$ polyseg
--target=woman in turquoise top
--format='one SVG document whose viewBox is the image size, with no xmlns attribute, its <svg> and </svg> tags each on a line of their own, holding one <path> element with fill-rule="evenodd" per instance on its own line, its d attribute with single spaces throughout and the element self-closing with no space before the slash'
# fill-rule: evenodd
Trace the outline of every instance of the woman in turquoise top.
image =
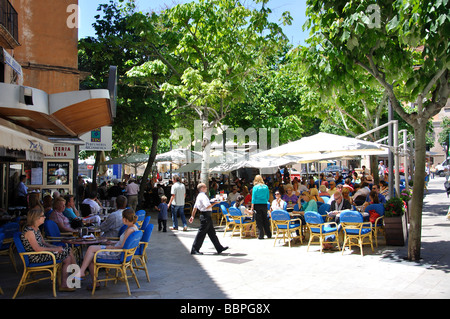
<svg viewBox="0 0 450 319">
<path fill-rule="evenodd" d="M 311 211 L 318 212 L 318 208 L 317 203 L 311 196 L 309 191 L 304 191 L 301 196 L 298 203 L 302 208 L 302 212 L 300 213 L 304 214 L 305 211 Z M 301 205 L 300 199 L 303 199 L 304 203 L 302 204 Z"/>
<path fill-rule="evenodd" d="M 311 196 L 310 192 L 308 191 L 303 191 L 298 201 L 298 206 L 301 207 L 300 216 L 299 216 L 303 225 L 307 224 L 306 223 L 304 216 L 305 211 L 311 211 L 318 212 L 318 208 L 317 203 Z M 303 235 L 303 227 L 301 228 L 302 232 L 302 237 Z M 297 235 L 299 235 L 299 233 L 297 230 Z M 301 202 L 303 199 L 303 205 Z"/>
<path fill-rule="evenodd" d="M 258 239 L 263 239 L 265 234 L 267 238 L 271 238 L 271 231 L 269 221 L 267 216 L 268 212 L 269 192 L 268 186 L 264 184 L 263 178 L 259 175 L 256 175 L 253 182 L 252 195 L 251 210 L 256 212 L 254 216 L 259 232 Z"/>
</svg>

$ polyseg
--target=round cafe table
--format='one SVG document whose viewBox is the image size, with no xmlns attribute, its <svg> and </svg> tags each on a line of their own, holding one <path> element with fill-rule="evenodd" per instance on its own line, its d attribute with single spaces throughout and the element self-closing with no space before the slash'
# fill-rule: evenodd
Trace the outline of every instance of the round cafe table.
<svg viewBox="0 0 450 319">
<path fill-rule="evenodd" d="M 87 246 L 100 244 L 107 245 L 113 243 L 109 239 L 101 237 L 92 238 L 78 238 L 72 237 L 70 238 L 60 240 L 62 241 L 62 242 L 72 246 L 73 248 L 77 247 L 81 247 L 82 248 L 78 250 L 79 252 L 79 262 L 81 263 L 83 259 L 85 250 Z"/>
</svg>

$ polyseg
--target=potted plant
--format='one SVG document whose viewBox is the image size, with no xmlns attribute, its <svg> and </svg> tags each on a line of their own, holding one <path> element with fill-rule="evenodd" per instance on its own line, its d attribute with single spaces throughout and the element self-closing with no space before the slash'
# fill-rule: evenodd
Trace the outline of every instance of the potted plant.
<svg viewBox="0 0 450 319">
<path fill-rule="evenodd" d="M 407 230 L 405 217 L 406 207 L 405 202 L 399 197 L 393 197 L 386 202 L 384 206 L 385 208 L 385 215 L 384 220 L 385 224 L 386 244 L 396 246 L 404 246 L 406 242 L 407 234 Z"/>
<path fill-rule="evenodd" d="M 412 196 L 413 193 L 411 188 L 407 189 L 406 188 L 402 190 L 400 194 L 400 198 L 403 200 L 406 205 L 406 209 L 407 215 L 408 221 L 410 217 L 409 212 L 410 203 Z"/>
</svg>

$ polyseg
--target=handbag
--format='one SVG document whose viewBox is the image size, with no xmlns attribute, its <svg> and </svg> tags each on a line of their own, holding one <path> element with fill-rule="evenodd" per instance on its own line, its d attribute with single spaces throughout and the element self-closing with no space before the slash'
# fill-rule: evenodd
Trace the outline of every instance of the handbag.
<svg viewBox="0 0 450 319">
<path fill-rule="evenodd" d="M 378 217 L 380 217 L 380 215 L 374 210 L 370 210 L 369 213 L 369 221 L 373 224 L 375 224 Z"/>
</svg>

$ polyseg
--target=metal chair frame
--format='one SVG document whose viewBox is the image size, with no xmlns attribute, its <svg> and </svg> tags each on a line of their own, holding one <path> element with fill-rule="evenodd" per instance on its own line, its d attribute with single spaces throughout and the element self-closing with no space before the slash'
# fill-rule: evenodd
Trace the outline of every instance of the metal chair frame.
<svg viewBox="0 0 450 319">
<path fill-rule="evenodd" d="M 135 272 L 133 268 L 133 256 L 139 244 L 139 241 L 134 245 L 128 249 L 102 249 L 96 252 L 94 256 L 94 278 L 93 282 L 92 295 L 96 294 L 95 293 L 97 283 L 101 282 L 105 282 L 105 287 L 108 281 L 114 281 L 116 284 L 118 280 L 125 281 L 127 289 L 128 295 L 131 295 L 128 279 L 127 270 L 130 269 L 132 277 L 133 277 L 139 289 L 140 285 Z M 118 252 L 123 253 L 118 263 L 113 262 L 117 260 L 111 260 L 111 262 L 103 262 L 97 261 L 100 252 Z M 139 240 L 142 236 L 142 231 L 136 231 L 130 235 L 123 246 L 127 246 L 127 242 L 134 239 L 134 236 L 139 236 L 138 233 L 140 233 L 140 237 Z M 103 279 L 99 279 L 99 270 L 104 268 L 106 272 L 106 277 Z M 111 269 L 116 270 L 115 275 L 112 277 L 109 276 L 109 270 Z"/>
<path fill-rule="evenodd" d="M 343 255 L 346 245 L 351 249 L 352 246 L 358 246 L 360 249 L 361 256 L 363 256 L 363 245 L 371 245 L 372 253 L 374 250 L 373 246 L 372 233 L 372 223 L 368 222 L 363 222 L 363 218 L 360 212 L 354 211 L 350 211 L 341 213 L 340 218 L 340 223 L 342 227 L 344 234 L 344 240 L 342 250 Z M 359 214 L 361 222 L 345 221 L 346 217 L 345 216 L 346 212 L 348 214 L 350 213 L 355 215 Z M 365 238 L 369 240 L 369 242 L 364 242 Z"/>
<path fill-rule="evenodd" d="M 20 233 L 16 233 L 14 239 L 15 243 L 18 248 L 19 255 L 23 263 L 24 268 L 22 277 L 12 299 L 15 299 L 19 292 L 22 293 L 26 286 L 30 284 L 36 283 L 40 281 L 50 279 L 52 282 L 53 296 L 56 297 L 56 279 L 61 267 L 61 262 L 56 260 L 55 255 L 51 252 L 47 251 L 35 252 L 24 252 L 22 244 L 17 242 L 22 240 L 20 238 Z M 51 256 L 51 263 L 48 262 L 44 265 L 30 263 L 28 257 L 32 255 L 41 255 L 46 254 Z M 49 272 L 51 276 L 28 280 L 29 274 L 39 273 L 43 272 Z"/>
<path fill-rule="evenodd" d="M 282 238 L 284 243 L 288 240 L 289 247 L 291 247 L 291 240 L 295 238 L 299 238 L 302 245 L 303 244 L 302 235 L 291 237 L 291 233 L 297 231 L 301 232 L 302 222 L 300 218 L 291 219 L 289 213 L 283 210 L 276 210 L 271 212 L 272 224 L 276 230 L 274 242 L 274 247 L 277 240 Z M 279 237 L 280 234 L 283 237 Z"/>
</svg>

